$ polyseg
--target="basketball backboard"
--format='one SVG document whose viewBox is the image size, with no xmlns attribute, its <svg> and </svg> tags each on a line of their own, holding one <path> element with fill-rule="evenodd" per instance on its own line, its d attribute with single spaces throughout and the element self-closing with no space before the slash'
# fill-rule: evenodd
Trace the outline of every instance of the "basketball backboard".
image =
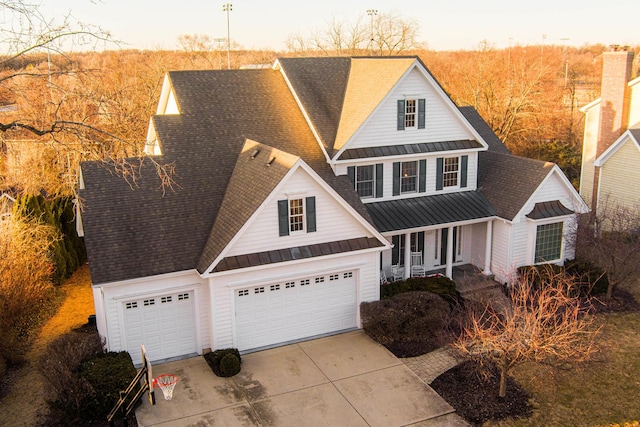
<svg viewBox="0 0 640 427">
<path fill-rule="evenodd" d="M 152 369 L 152 365 L 149 358 L 145 348 L 143 344 L 141 344 L 142 368 L 145 372 L 144 379 L 148 385 L 148 390 L 149 401 L 151 405 L 155 405 L 154 382 L 153 374 Z"/>
</svg>

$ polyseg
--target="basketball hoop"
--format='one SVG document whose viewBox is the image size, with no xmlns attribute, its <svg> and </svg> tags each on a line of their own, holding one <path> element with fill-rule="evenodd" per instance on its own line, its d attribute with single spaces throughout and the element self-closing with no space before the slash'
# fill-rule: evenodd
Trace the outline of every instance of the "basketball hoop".
<svg viewBox="0 0 640 427">
<path fill-rule="evenodd" d="M 165 400 L 171 400 L 174 388 L 178 380 L 178 376 L 171 374 L 162 374 L 154 379 L 153 382 L 154 387 L 156 386 L 160 387 L 163 393 Z"/>
</svg>

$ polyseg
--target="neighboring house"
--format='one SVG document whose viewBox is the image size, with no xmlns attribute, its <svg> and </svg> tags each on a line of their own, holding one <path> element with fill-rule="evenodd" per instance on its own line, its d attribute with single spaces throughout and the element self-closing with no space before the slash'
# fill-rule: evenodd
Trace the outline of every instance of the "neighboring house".
<svg viewBox="0 0 640 427">
<path fill-rule="evenodd" d="M 613 47 L 610 51 L 603 53 L 603 64 L 601 97 L 581 109 L 585 114 L 585 127 L 580 188 L 581 195 L 595 213 L 603 211 L 607 205 L 613 207 L 622 207 L 636 210 L 640 209 L 640 188 L 637 184 L 640 180 L 640 78 L 631 79 L 634 54 L 623 48 Z"/>
<path fill-rule="evenodd" d="M 4 220 L 9 218 L 12 214 L 13 206 L 15 202 L 15 198 L 8 193 L 4 192 L 0 194 L 0 220 Z"/>
<path fill-rule="evenodd" d="M 128 350 L 137 363 L 142 342 L 153 360 L 158 360 L 227 347 L 251 350 L 361 326 L 359 303 L 379 299 L 380 276 L 422 274 L 438 271 L 451 277 L 454 266 L 472 263 L 501 282 L 509 282 L 517 266 L 547 262 L 561 263 L 574 255 L 570 237 L 576 214 L 588 208 L 556 165 L 511 155 L 473 108 L 456 106 L 417 57 L 369 58 L 282 58 L 269 69 L 169 72 L 165 79 L 157 112 L 150 121 L 147 151 L 161 162 L 175 165 L 176 191 L 161 191 L 153 166 L 145 166 L 135 188 L 94 162 L 82 166 L 81 194 L 84 199 L 83 224 L 92 277 L 98 329 L 110 350 Z"/>
</svg>

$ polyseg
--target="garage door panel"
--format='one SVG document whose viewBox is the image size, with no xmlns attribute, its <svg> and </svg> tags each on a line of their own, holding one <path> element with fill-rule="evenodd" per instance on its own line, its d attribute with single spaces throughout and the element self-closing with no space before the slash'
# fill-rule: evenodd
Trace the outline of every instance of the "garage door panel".
<svg viewBox="0 0 640 427">
<path fill-rule="evenodd" d="M 261 347 L 356 327 L 357 299 L 355 278 L 351 272 L 341 272 L 302 280 L 262 286 L 235 291 L 235 302 L 236 346 L 241 350 Z"/>
<path fill-rule="evenodd" d="M 196 352 L 195 333 L 195 321 L 192 295 L 188 293 L 181 293 L 150 297 L 124 303 L 124 317 L 125 345 L 135 364 L 140 363 L 140 344 L 144 344 L 151 360 L 160 360 Z"/>
</svg>

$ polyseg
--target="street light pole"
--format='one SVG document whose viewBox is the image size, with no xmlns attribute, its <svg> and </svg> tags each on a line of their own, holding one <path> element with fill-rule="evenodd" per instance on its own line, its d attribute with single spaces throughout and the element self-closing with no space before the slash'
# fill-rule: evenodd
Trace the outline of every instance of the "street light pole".
<svg viewBox="0 0 640 427">
<path fill-rule="evenodd" d="M 371 57 L 372 55 L 372 45 L 374 40 L 374 36 L 373 27 L 374 16 L 377 16 L 378 12 L 378 10 L 374 9 L 369 9 L 365 12 L 370 16 L 370 36 L 369 47 Z"/>
<path fill-rule="evenodd" d="M 226 12 L 227 18 L 227 49 L 228 69 L 230 69 L 230 30 L 229 19 L 230 11 L 232 11 L 232 4 L 228 3 L 227 3 L 223 5 L 223 12 Z"/>
</svg>

